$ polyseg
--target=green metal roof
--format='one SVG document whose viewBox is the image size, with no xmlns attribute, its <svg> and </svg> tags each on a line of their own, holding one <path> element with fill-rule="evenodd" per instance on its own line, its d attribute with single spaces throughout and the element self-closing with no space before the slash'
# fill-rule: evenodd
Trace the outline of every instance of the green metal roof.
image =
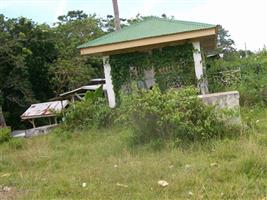
<svg viewBox="0 0 267 200">
<path fill-rule="evenodd" d="M 203 23 L 184 21 L 165 19 L 161 18 L 153 17 L 136 24 L 124 28 L 120 31 L 110 33 L 96 39 L 88 42 L 82 45 L 78 46 L 78 48 L 84 48 L 97 46 L 116 43 L 141 39 L 166 35 L 199 30 L 214 28 L 217 26 L 215 25 Z"/>
</svg>

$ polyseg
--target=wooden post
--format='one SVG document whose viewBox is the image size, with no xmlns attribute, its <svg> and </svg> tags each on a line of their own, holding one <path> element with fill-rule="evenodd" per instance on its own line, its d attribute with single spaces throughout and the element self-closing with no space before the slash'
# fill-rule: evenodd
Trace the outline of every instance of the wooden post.
<svg viewBox="0 0 267 200">
<path fill-rule="evenodd" d="M 112 0 L 113 4 L 114 16 L 115 20 L 114 18 L 115 28 L 116 32 L 117 31 L 121 30 L 120 24 L 119 11 L 118 4 L 117 0 Z"/>
<path fill-rule="evenodd" d="M 71 97 L 71 102 L 74 103 L 75 103 L 75 98 L 73 94 Z"/>
<path fill-rule="evenodd" d="M 200 42 L 198 41 L 192 42 L 194 50 L 193 51 L 193 56 L 195 68 L 195 72 L 198 83 L 198 86 L 201 92 L 201 94 L 207 94 L 208 92 L 208 86 L 207 81 L 204 76 L 203 69 L 202 57 L 201 53 Z"/>
<path fill-rule="evenodd" d="M 29 121 L 32 125 L 34 129 L 35 128 L 36 128 L 35 124 L 35 120 L 33 119 L 31 120 L 30 118 Z"/>
<path fill-rule="evenodd" d="M 2 111 L 2 107 L 0 105 L 0 127 L 6 127 L 6 124 L 4 116 Z"/>
<path fill-rule="evenodd" d="M 113 88 L 111 72 L 111 67 L 109 63 L 109 56 L 104 56 L 103 59 L 104 70 L 105 78 L 106 89 L 108 98 L 109 106 L 109 107 L 114 108 L 116 106 L 115 97 L 115 93 Z"/>
</svg>

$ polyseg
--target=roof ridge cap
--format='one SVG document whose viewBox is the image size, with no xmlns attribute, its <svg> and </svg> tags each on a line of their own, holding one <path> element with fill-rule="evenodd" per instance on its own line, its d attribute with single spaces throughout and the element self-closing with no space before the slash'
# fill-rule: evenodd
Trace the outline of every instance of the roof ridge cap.
<svg viewBox="0 0 267 200">
<path fill-rule="evenodd" d="M 155 17 L 155 19 L 158 19 L 162 21 L 173 22 L 173 23 L 177 22 L 182 23 L 190 23 L 191 24 L 196 23 L 204 25 L 208 25 L 217 26 L 214 24 L 210 24 L 201 22 L 191 21 L 182 20 L 172 19 L 159 17 Z"/>
</svg>

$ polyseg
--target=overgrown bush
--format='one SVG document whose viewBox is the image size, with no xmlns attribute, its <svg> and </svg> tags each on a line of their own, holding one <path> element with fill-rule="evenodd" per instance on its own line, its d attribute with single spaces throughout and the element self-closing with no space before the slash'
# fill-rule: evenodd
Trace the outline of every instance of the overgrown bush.
<svg viewBox="0 0 267 200">
<path fill-rule="evenodd" d="M 73 104 L 68 108 L 66 113 L 65 114 L 63 126 L 65 128 L 68 130 L 80 129 L 91 128 L 96 128 L 107 127 L 110 125 L 111 119 L 111 114 L 112 112 L 108 105 L 107 101 L 103 96 L 103 92 L 102 88 L 101 88 L 94 92 L 88 92 L 86 95 L 84 100 L 80 102 L 77 102 Z"/>
<path fill-rule="evenodd" d="M 5 143 L 3 142 L 7 142 L 11 139 L 10 128 L 0 128 L 0 144 Z"/>
<path fill-rule="evenodd" d="M 233 90 L 238 90 L 240 93 L 241 100 L 240 98 L 241 105 L 249 106 L 257 104 L 262 105 L 267 105 L 267 52 L 263 51 L 263 52 L 250 56 L 246 58 L 234 57 L 229 60 L 216 60 L 209 63 L 207 69 L 207 73 L 209 84 L 209 89 L 213 92 L 219 92 Z"/>
<path fill-rule="evenodd" d="M 170 139 L 178 143 L 181 141 L 203 141 L 213 137 L 220 136 L 226 129 L 225 125 L 218 111 L 215 111 L 214 107 L 204 105 L 197 96 L 197 90 L 192 87 L 177 90 L 173 89 L 163 92 L 157 87 L 155 87 L 151 90 L 143 90 L 133 89 L 132 94 L 130 95 L 122 95 L 121 99 L 122 101 L 119 109 L 118 110 L 119 116 L 118 121 L 123 123 L 133 129 L 133 135 L 135 143 L 145 143 L 157 140 L 159 139 L 166 140 Z"/>
</svg>

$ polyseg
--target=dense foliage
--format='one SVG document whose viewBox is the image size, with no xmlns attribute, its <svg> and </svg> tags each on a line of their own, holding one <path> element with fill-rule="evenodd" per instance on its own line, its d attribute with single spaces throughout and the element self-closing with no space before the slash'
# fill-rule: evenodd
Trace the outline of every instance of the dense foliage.
<svg viewBox="0 0 267 200">
<path fill-rule="evenodd" d="M 102 128 L 108 127 L 111 123 L 112 115 L 112 111 L 109 107 L 106 100 L 103 95 L 103 91 L 102 88 L 100 88 L 94 92 L 87 92 L 84 101 L 73 103 L 67 110 L 64 117 L 63 127 L 64 129 L 69 131 L 77 129 L 82 130 L 80 129 Z"/>
<path fill-rule="evenodd" d="M 11 139 L 10 130 L 9 128 L 0 128 L 0 144 L 5 143 L 3 142 L 7 142 Z"/>
<path fill-rule="evenodd" d="M 209 89 L 213 92 L 217 92 L 233 90 L 239 90 L 241 97 L 241 104 L 247 106 L 252 106 L 256 104 L 261 105 L 267 105 L 267 54 L 266 50 L 264 50 L 257 54 L 251 55 L 247 57 L 241 57 L 241 59 L 239 55 L 234 55 L 229 59 L 222 59 L 210 61 L 207 70 L 207 74 L 209 81 Z"/>
<path fill-rule="evenodd" d="M 116 67 L 112 67 L 112 74 L 114 87 L 117 92 L 120 90 L 122 85 L 128 84 L 132 81 L 137 81 L 139 80 L 144 81 L 144 70 L 148 70 L 153 68 L 155 74 L 155 78 L 160 87 L 164 90 L 172 86 L 179 85 L 195 85 L 195 77 L 193 63 L 193 55 L 192 57 L 193 48 L 191 44 L 185 44 L 183 45 L 166 47 L 159 49 L 155 49 L 149 52 L 137 52 L 124 54 L 120 54 L 111 56 L 110 61 L 111 65 Z M 131 73 L 130 69 L 134 69 L 136 73 Z"/>
<path fill-rule="evenodd" d="M 59 17 L 56 26 L 52 27 L 46 24 L 37 24 L 31 20 L 23 17 L 12 19 L 7 18 L 0 14 L 0 87 L 0 102 L 8 125 L 18 129 L 21 124 L 19 117 L 31 103 L 46 101 L 62 92 L 87 84 L 91 77 L 97 77 L 102 76 L 101 60 L 94 58 L 81 57 L 76 47 L 83 42 L 94 39 L 104 34 L 103 27 L 101 20 L 94 15 L 87 15 L 80 11 L 71 11 L 66 15 Z"/>
<path fill-rule="evenodd" d="M 133 134 L 129 141 L 134 144 L 147 143 L 167 140 L 174 141 L 175 145 L 180 144 L 181 141 L 185 142 L 204 141 L 216 137 L 223 137 L 232 134 L 231 130 L 233 127 L 227 120 L 235 113 L 231 111 L 224 112 L 216 110 L 213 106 L 204 105 L 201 100 L 197 97 L 197 89 L 193 87 L 186 87 L 182 89 L 173 89 L 162 91 L 158 86 L 154 86 L 152 90 L 138 89 L 135 84 L 131 84 L 131 94 L 121 93 L 121 104 L 115 109 L 110 109 L 107 104 L 106 100 L 103 96 L 103 92 L 101 88 L 94 92 L 87 92 L 85 100 L 71 105 L 65 114 L 64 121 L 62 128 L 67 132 L 74 130 L 95 129 L 111 127 L 117 125 L 130 128 Z M 235 135 L 239 132 L 234 132 Z"/>
<path fill-rule="evenodd" d="M 133 138 L 135 142 L 140 143 L 150 142 L 156 140 L 165 140 L 170 139 L 179 143 L 181 141 L 203 141 L 217 136 L 217 138 L 226 133 L 230 134 L 228 127 L 231 128 L 229 124 L 225 123 L 224 115 L 213 107 L 204 105 L 201 100 L 197 96 L 197 89 L 189 87 L 177 90 L 178 89 L 173 89 L 163 92 L 157 87 L 153 87 L 153 90 L 141 90 L 133 89 L 132 94 L 130 95 L 123 96 L 121 104 L 118 110 L 118 121 L 124 123 L 133 130 Z"/>
</svg>

